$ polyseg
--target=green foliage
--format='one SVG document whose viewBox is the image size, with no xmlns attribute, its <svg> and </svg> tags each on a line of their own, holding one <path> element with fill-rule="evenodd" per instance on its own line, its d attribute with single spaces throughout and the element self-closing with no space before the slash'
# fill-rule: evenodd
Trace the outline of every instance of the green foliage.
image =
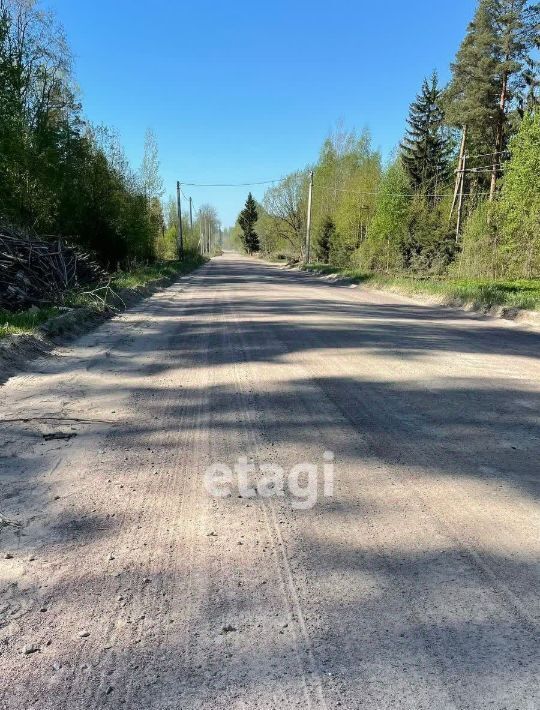
<svg viewBox="0 0 540 710">
<path fill-rule="evenodd" d="M 453 271 L 459 274 L 476 277 L 488 275 L 494 278 L 506 276 L 531 278 L 540 276 L 540 114 L 531 112 L 523 120 L 519 130 L 510 143 L 511 158 L 506 165 L 500 198 L 498 202 L 481 204 L 468 218 L 464 231 L 461 255 Z"/>
<path fill-rule="evenodd" d="M 411 203 L 410 190 L 410 184 L 401 161 L 397 159 L 387 167 L 382 179 L 374 216 L 368 228 L 367 238 L 355 254 L 355 262 L 365 270 L 382 271 L 396 271 L 401 270 L 404 264 L 404 256 L 408 238 L 408 226 L 409 208 Z"/>
<path fill-rule="evenodd" d="M 42 307 L 16 313 L 0 310 L 0 340 L 9 335 L 31 332 L 48 320 L 53 317 L 60 314 L 60 310 L 55 307 Z"/>
<path fill-rule="evenodd" d="M 40 11 L 33 0 L 0 0 L 0 218 L 33 231 L 66 235 L 94 253 L 101 262 L 110 267 L 135 259 L 153 259 L 155 242 L 162 230 L 161 208 L 158 201 L 157 149 L 148 136 L 142 180 L 131 171 L 114 133 L 102 128 L 91 128 L 83 118 L 74 87 L 71 55 L 62 31 L 51 14 Z"/>
<path fill-rule="evenodd" d="M 126 288 L 137 288 L 159 280 L 165 278 L 169 278 L 186 273 L 188 273 L 205 262 L 205 260 L 196 250 L 186 250 L 183 261 L 177 261 L 157 262 L 153 264 L 136 266 L 128 271 L 121 271 L 114 273 L 111 282 L 112 287 L 117 289 Z"/>
<path fill-rule="evenodd" d="M 249 255 L 260 250 L 259 239 L 254 227 L 258 219 L 258 213 L 255 201 L 250 191 L 247 198 L 244 209 L 240 213 L 237 221 L 242 231 L 242 239 L 245 250 Z"/>
<path fill-rule="evenodd" d="M 309 170 L 314 172 L 312 219 L 316 258 L 329 268 L 348 271 L 355 266 L 372 279 L 411 282 L 410 275 L 437 278 L 449 275 L 471 277 L 475 282 L 454 282 L 452 289 L 484 303 L 529 303 L 519 288 L 517 295 L 500 285 L 501 277 L 537 276 L 540 272 L 540 146 L 538 110 L 538 65 L 533 54 L 538 42 L 540 5 L 524 0 L 479 0 L 476 12 L 454 61 L 450 85 L 441 92 L 436 74 L 424 82 L 420 93 L 410 107 L 407 131 L 398 157 L 383 171 L 380 154 L 372 148 L 369 132 L 358 133 L 339 128 L 325 140 L 316 165 L 294 173 L 267 191 L 258 214 L 257 228 L 264 251 L 299 260 L 304 254 Z M 467 162 L 462 201 L 463 234 L 456 239 L 452 170 L 458 129 L 466 125 Z M 497 177 L 502 186 L 499 200 L 485 201 L 485 195 L 496 198 Z M 507 144 L 512 154 L 508 163 L 501 168 Z M 495 290 L 491 283 L 475 281 L 487 277 L 498 280 Z M 521 122 L 525 107 L 533 107 Z"/>
<path fill-rule="evenodd" d="M 421 279 L 404 276 L 387 275 L 350 268 L 341 269 L 328 265 L 314 263 L 303 268 L 320 273 L 335 274 L 351 281 L 408 295 L 424 294 L 436 297 L 444 302 L 451 303 L 471 304 L 475 307 L 488 309 L 497 306 L 535 310 L 540 310 L 540 281 L 523 279 L 517 280 L 495 279 Z"/>
<path fill-rule="evenodd" d="M 369 133 L 365 131 L 358 135 L 353 131 L 339 129 L 326 140 L 314 172 L 314 195 L 313 222 L 316 234 L 320 231 L 326 219 L 330 217 L 335 225 L 335 233 L 332 239 L 329 259 L 333 264 L 344 265 L 350 260 L 353 253 L 366 237 L 368 225 L 374 214 L 376 202 L 376 195 L 381 177 L 381 160 L 379 152 L 373 150 Z"/>
<path fill-rule="evenodd" d="M 434 201 L 419 194 L 411 200 L 408 213 L 408 235 L 402 246 L 403 266 L 405 270 L 418 274 L 439 275 L 445 273 L 454 259 L 456 251 L 455 231 L 449 224 L 448 217 L 450 206 L 450 198 L 443 199 Z"/>
<path fill-rule="evenodd" d="M 467 147 L 470 154 L 491 154 L 494 164 L 502 157 L 501 153 L 517 119 L 520 110 L 530 99 L 531 83 L 530 74 L 534 72 L 533 51 L 538 42 L 538 29 L 540 17 L 540 5 L 531 3 L 527 0 L 480 0 L 474 18 L 452 65 L 452 79 L 445 93 L 446 120 L 452 125 L 459 127 L 466 125 L 468 129 Z M 489 170 L 476 176 L 478 182 L 488 183 Z"/>
<path fill-rule="evenodd" d="M 517 134 L 510 143 L 511 158 L 506 166 L 499 206 L 499 213 L 501 220 L 501 240 L 500 249 L 504 258 L 506 273 L 525 277 L 540 276 L 540 111 L 526 115 Z"/>
<path fill-rule="evenodd" d="M 452 79 L 445 96 L 446 118 L 449 123 L 458 127 L 467 125 L 471 140 L 474 136 L 476 152 L 492 149 L 495 137 L 494 126 L 498 118 L 497 104 L 499 97 L 497 35 L 493 14 L 494 4 L 492 0 L 480 0 L 475 15 L 468 28 L 467 33 L 452 65 Z"/>
<path fill-rule="evenodd" d="M 471 214 L 466 222 L 461 241 L 461 252 L 458 260 L 451 270 L 452 274 L 460 276 L 473 277 L 488 276 L 495 278 L 504 274 L 500 258 L 498 224 L 496 217 L 496 204 L 484 201 Z"/>
<path fill-rule="evenodd" d="M 448 136 L 443 127 L 443 113 L 440 106 L 441 92 L 438 86 L 438 77 L 434 71 L 429 82 L 425 79 L 420 93 L 410 107 L 406 135 L 401 145 L 401 157 L 411 185 L 415 191 L 420 191 L 427 195 L 432 195 L 448 180 L 450 143 Z M 430 197 L 430 202 L 434 204 L 435 198 Z"/>
<path fill-rule="evenodd" d="M 322 223 L 320 227 L 316 244 L 316 249 L 315 251 L 317 260 L 325 264 L 329 262 L 332 243 L 335 239 L 336 232 L 335 225 L 331 217 L 328 216 Z"/>
</svg>

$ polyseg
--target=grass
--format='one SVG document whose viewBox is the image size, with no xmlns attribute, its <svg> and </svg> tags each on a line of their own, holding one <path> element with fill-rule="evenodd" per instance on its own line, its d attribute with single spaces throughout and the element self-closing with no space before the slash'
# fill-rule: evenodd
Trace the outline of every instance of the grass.
<svg viewBox="0 0 540 710">
<path fill-rule="evenodd" d="M 9 335 L 25 333 L 31 332 L 46 321 L 54 317 L 60 313 L 59 309 L 55 307 L 43 307 L 41 308 L 35 308 L 28 311 L 14 313 L 2 310 L 0 310 L 0 339 Z"/>
<path fill-rule="evenodd" d="M 188 273 L 204 263 L 205 259 L 198 254 L 192 255 L 189 253 L 183 261 L 170 261 L 148 265 L 138 266 L 128 271 L 119 271 L 114 274 L 111 281 L 112 289 L 135 288 L 143 286 L 153 281 L 163 278 Z"/>
<path fill-rule="evenodd" d="M 199 255 L 187 255 L 184 261 L 172 261 L 143 266 L 137 266 L 128 271 L 119 271 L 112 275 L 111 282 L 112 289 L 116 291 L 125 288 L 133 288 L 142 287 L 165 277 L 172 277 L 188 273 L 204 263 L 205 259 Z M 12 334 L 30 333 L 48 320 L 58 315 L 62 312 L 60 308 L 52 306 L 38 308 L 34 307 L 29 310 L 17 312 L 12 312 L 0 310 L 0 340 Z M 65 301 L 70 307 L 97 307 L 97 301 L 92 297 L 80 292 L 75 292 L 67 295 Z"/>
<path fill-rule="evenodd" d="M 414 278 L 396 275 L 396 276 L 367 273 L 352 269 L 342 269 L 324 264 L 315 263 L 304 267 L 308 270 L 329 274 L 336 273 L 356 283 L 363 283 L 379 288 L 390 290 L 409 295 L 422 294 L 437 296 L 450 301 L 472 304 L 476 307 L 488 309 L 495 306 L 531 310 L 540 310 L 540 279 L 521 280 L 473 279 Z"/>
</svg>

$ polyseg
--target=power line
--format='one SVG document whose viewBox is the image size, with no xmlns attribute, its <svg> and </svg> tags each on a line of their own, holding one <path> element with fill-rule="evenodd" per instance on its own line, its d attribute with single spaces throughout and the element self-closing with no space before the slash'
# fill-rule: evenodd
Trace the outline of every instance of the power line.
<svg viewBox="0 0 540 710">
<path fill-rule="evenodd" d="M 227 183 L 205 184 L 185 182 L 181 183 L 186 186 L 201 187 L 241 187 L 261 185 L 269 184 L 279 182 L 283 180 L 283 178 L 276 179 L 241 183 Z"/>
<path fill-rule="evenodd" d="M 492 166 L 484 166 L 480 167 L 468 168 L 464 170 L 459 170 L 456 172 L 492 172 L 494 169 L 498 171 L 502 170 L 502 164 L 496 164 Z"/>
<path fill-rule="evenodd" d="M 472 159 L 482 157 L 490 157 L 488 156 L 507 154 L 511 152 L 508 150 L 503 150 L 501 151 L 496 151 L 491 153 L 472 155 L 467 155 L 467 159 Z"/>
<path fill-rule="evenodd" d="M 442 194 L 436 193 L 429 193 L 425 194 L 417 192 L 415 193 L 400 193 L 376 192 L 359 192 L 354 190 L 338 188 L 331 188 L 326 188 L 331 191 L 344 192 L 360 196 L 379 196 L 404 197 L 414 197 L 418 196 L 443 198 L 451 196 L 451 193 Z M 478 192 L 462 193 L 465 195 L 486 195 L 490 193 L 486 192 L 482 193 Z M 468 168 L 466 172 L 470 172 Z"/>
</svg>

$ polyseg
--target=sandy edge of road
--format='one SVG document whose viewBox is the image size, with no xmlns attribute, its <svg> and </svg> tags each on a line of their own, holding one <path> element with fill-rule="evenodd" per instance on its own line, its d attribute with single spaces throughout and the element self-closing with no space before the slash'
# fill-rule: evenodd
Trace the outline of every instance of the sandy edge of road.
<svg viewBox="0 0 540 710">
<path fill-rule="evenodd" d="M 504 306 L 494 306 L 488 309 L 480 307 L 475 303 L 445 296 L 436 296 L 425 294 L 406 294 L 398 289 L 377 287 L 367 284 L 360 284 L 337 273 L 326 274 L 315 270 L 304 270 L 297 266 L 279 264 L 280 267 L 313 277 L 332 285 L 346 287 L 352 289 L 361 288 L 380 293 L 391 293 L 401 297 L 416 305 L 436 306 L 476 313 L 489 317 L 511 321 L 525 328 L 535 332 L 540 331 L 540 312 Z M 277 262 L 263 262 L 276 266 Z"/>
<path fill-rule="evenodd" d="M 91 331 L 105 321 L 121 313 L 157 292 L 170 286 L 184 276 L 189 276 L 189 274 L 177 274 L 171 277 L 161 277 L 142 286 L 121 289 L 116 292 L 117 300 L 115 306 L 102 311 L 88 307 L 71 309 L 45 322 L 32 333 L 24 333 L 11 335 L 0 341 L 0 386 L 4 385 L 9 378 L 22 371 L 34 360 L 53 351 L 55 347 L 68 344 L 74 339 Z"/>
</svg>

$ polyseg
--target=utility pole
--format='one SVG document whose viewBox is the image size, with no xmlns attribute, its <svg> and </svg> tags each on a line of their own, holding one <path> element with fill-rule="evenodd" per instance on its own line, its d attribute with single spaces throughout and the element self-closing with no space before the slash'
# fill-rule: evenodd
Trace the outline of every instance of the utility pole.
<svg viewBox="0 0 540 710">
<path fill-rule="evenodd" d="M 461 186 L 464 178 L 464 164 L 463 164 L 465 153 L 465 147 L 467 132 L 467 126 L 464 124 L 462 131 L 462 135 L 459 154 L 458 165 L 456 173 L 456 177 L 453 200 L 449 217 L 449 221 L 451 221 L 453 213 Z"/>
<path fill-rule="evenodd" d="M 311 169 L 309 179 L 308 205 L 307 212 L 307 217 L 306 240 L 306 246 L 305 263 L 308 264 L 310 260 L 311 240 L 311 222 L 312 202 L 313 180 L 313 171 Z"/>
<path fill-rule="evenodd" d="M 184 255 L 183 236 L 182 220 L 181 207 L 181 188 L 180 183 L 181 182 L 177 181 L 177 202 L 178 224 L 178 256 L 179 260 L 183 260 Z"/>
<path fill-rule="evenodd" d="M 203 255 L 206 255 L 206 217 L 204 216 L 202 217 L 201 228 L 201 239 L 202 249 Z"/>
<path fill-rule="evenodd" d="M 461 178 L 459 195 L 458 206 L 457 218 L 456 233 L 456 242 L 458 242 L 460 237 L 461 225 L 462 219 L 463 197 L 465 179 L 466 169 L 466 161 L 467 157 L 465 153 L 463 156 L 462 163 Z"/>
<path fill-rule="evenodd" d="M 191 231 L 193 228 L 193 224 L 192 205 L 192 199 L 190 195 L 189 200 L 189 206 L 190 226 Z"/>
</svg>

